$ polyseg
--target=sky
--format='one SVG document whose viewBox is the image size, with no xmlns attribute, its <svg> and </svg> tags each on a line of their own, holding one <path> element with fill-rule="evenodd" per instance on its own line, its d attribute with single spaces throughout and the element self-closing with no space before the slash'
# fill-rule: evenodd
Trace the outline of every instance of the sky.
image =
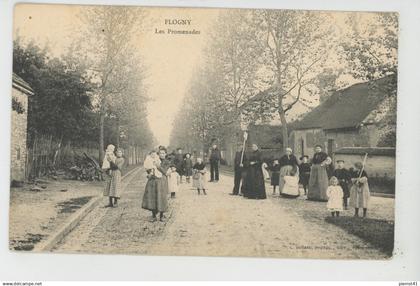
<svg viewBox="0 0 420 286">
<path fill-rule="evenodd" d="M 155 137 L 160 145 L 168 145 L 173 121 L 178 111 L 183 98 L 188 91 L 188 84 L 194 68 L 202 62 L 202 50 L 207 41 L 209 30 L 212 24 L 217 18 L 218 10 L 214 9 L 154 8 L 148 8 L 148 19 L 141 35 L 137 40 L 140 54 L 147 69 L 145 83 L 148 89 L 148 95 L 151 99 L 148 105 L 148 120 Z M 18 35 L 26 40 L 33 39 L 41 47 L 47 44 L 54 56 L 60 56 L 71 43 L 74 38 L 74 30 L 80 23 L 77 16 L 85 6 L 65 5 L 17 4 L 15 9 L 14 26 L 14 37 Z M 157 34 L 155 30 L 165 30 L 169 28 L 175 30 L 198 30 L 201 34 L 193 35 Z M 190 25 L 166 25 L 164 20 L 191 20 Z"/>
</svg>

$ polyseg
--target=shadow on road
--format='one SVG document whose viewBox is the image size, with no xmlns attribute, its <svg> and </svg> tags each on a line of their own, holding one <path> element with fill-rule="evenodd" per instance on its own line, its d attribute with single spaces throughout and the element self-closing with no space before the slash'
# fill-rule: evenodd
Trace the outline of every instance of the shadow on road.
<svg viewBox="0 0 420 286">
<path fill-rule="evenodd" d="M 370 218 L 350 217 L 346 217 L 326 217 L 325 221 L 329 223 L 339 227 L 351 234 L 357 236 L 367 242 L 376 247 L 382 251 L 387 255 L 392 256 L 393 249 L 394 245 L 394 223 L 391 221 Z"/>
</svg>

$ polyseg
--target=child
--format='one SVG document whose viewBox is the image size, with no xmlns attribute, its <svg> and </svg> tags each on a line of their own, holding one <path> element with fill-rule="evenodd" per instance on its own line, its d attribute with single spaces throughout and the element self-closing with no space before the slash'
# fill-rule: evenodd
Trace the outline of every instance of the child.
<svg viewBox="0 0 420 286">
<path fill-rule="evenodd" d="M 330 183 L 326 193 L 328 200 L 327 204 L 327 208 L 331 213 L 333 217 L 335 216 L 339 217 L 339 213 L 343 210 L 343 190 L 339 184 L 339 183 L 338 179 L 334 176 L 332 176 L 329 182 Z"/>
<path fill-rule="evenodd" d="M 202 158 L 197 158 L 197 162 L 193 167 L 193 174 L 194 172 L 193 181 L 193 187 L 197 189 L 198 193 L 199 196 L 200 194 L 200 190 L 202 190 L 204 195 L 208 195 L 206 193 L 205 179 L 206 169 L 205 165 L 202 160 Z"/>
<path fill-rule="evenodd" d="M 271 165 L 270 168 L 271 173 L 272 171 L 271 178 L 271 186 L 273 186 L 273 195 L 275 195 L 276 191 L 276 187 L 279 186 L 279 179 L 280 167 L 278 159 L 275 159 Z"/>
<path fill-rule="evenodd" d="M 309 180 L 311 169 L 311 165 L 308 161 L 309 157 L 306 155 L 305 155 L 300 158 L 300 159 L 302 163 L 299 166 L 299 182 L 302 186 L 304 190 L 304 194 L 307 195 L 307 192 Z"/>
<path fill-rule="evenodd" d="M 175 165 L 173 164 L 171 164 L 169 169 L 168 170 L 167 174 L 168 182 L 168 189 L 171 195 L 171 198 L 175 198 L 176 193 L 178 190 L 178 186 L 180 182 L 180 176 Z"/>
<path fill-rule="evenodd" d="M 295 166 L 294 165 L 292 169 L 289 173 L 289 175 L 286 175 L 282 178 L 284 178 L 284 185 L 282 190 L 280 194 L 285 197 L 294 198 L 298 197 L 299 195 L 299 177 L 295 174 L 297 174 L 297 170 Z"/>
<path fill-rule="evenodd" d="M 350 190 L 350 206 L 355 208 L 355 212 L 354 216 L 359 217 L 359 208 L 363 208 L 363 217 L 366 217 L 367 213 L 368 204 L 370 199 L 370 192 L 368 182 L 368 175 L 364 170 L 362 171 L 363 167 L 362 163 L 358 162 L 355 165 L 355 169 L 351 176 L 351 181 L 353 185 Z"/>
<path fill-rule="evenodd" d="M 106 151 L 105 149 L 105 154 L 102 166 L 102 169 L 109 174 L 110 174 L 110 162 L 115 162 L 116 158 L 115 153 L 114 155 L 115 147 L 115 146 L 111 144 L 110 143 L 107 147 Z"/>
<path fill-rule="evenodd" d="M 185 155 L 184 164 L 184 173 L 186 177 L 186 182 L 189 183 L 190 183 L 190 178 L 192 175 L 192 168 L 193 164 L 192 162 L 191 155 L 192 154 L 188 153 Z"/>
<path fill-rule="evenodd" d="M 333 176 L 337 178 L 341 187 L 343 191 L 344 196 L 343 197 L 343 201 L 344 209 L 347 210 L 348 208 L 348 199 L 350 195 L 349 188 L 350 178 L 350 174 L 349 172 L 344 166 L 345 163 L 344 160 L 337 160 L 336 162 L 337 164 L 337 168 L 333 171 Z"/>
<path fill-rule="evenodd" d="M 156 170 L 159 165 L 160 167 L 161 161 L 158 156 L 156 151 L 153 150 L 149 152 L 149 153 L 146 157 L 144 163 L 144 167 L 148 175 L 148 177 L 150 176 L 154 176 L 158 178 L 162 177 L 162 173 Z"/>
</svg>

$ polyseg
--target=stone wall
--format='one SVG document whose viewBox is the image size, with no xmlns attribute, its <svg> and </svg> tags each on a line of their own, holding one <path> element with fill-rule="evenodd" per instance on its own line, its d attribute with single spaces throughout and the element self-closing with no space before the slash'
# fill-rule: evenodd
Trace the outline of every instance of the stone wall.
<svg viewBox="0 0 420 286">
<path fill-rule="evenodd" d="M 376 125 L 366 125 L 359 128 L 350 129 L 332 130 L 313 129 L 299 130 L 294 130 L 290 137 L 290 144 L 298 156 L 307 155 L 312 156 L 314 152 L 314 146 L 318 144 L 322 145 L 325 151 L 332 154 L 336 150 L 342 147 L 372 147 L 376 146 L 379 138 L 379 134 Z M 332 150 L 329 150 L 329 140 L 332 140 Z"/>
<path fill-rule="evenodd" d="M 27 95 L 13 87 L 12 92 L 12 96 L 18 100 L 24 108 L 24 112 L 20 114 L 12 109 L 11 128 L 11 180 L 21 181 L 25 179 L 25 171 L 26 155 L 27 127 L 27 119 L 28 103 L 28 99 Z"/>
</svg>

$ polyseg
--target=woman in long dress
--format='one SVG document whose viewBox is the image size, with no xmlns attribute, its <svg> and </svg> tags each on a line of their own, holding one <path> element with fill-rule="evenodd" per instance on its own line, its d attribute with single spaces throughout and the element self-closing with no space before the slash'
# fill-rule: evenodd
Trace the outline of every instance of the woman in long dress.
<svg viewBox="0 0 420 286">
<path fill-rule="evenodd" d="M 326 192 L 328 187 L 328 180 L 327 167 L 331 162 L 331 160 L 326 153 L 322 151 L 322 147 L 318 144 L 315 148 L 315 153 L 313 157 L 309 181 L 307 198 L 310 200 L 327 201 L 328 199 Z"/>
<path fill-rule="evenodd" d="M 107 183 L 106 187 L 103 194 L 109 197 L 109 203 L 106 207 L 112 207 L 117 206 L 118 200 L 120 198 L 122 190 L 122 177 L 121 173 L 124 163 L 123 153 L 122 149 L 117 149 L 116 156 L 115 160 L 110 160 L 110 179 Z"/>
<path fill-rule="evenodd" d="M 167 152 L 165 148 L 160 148 L 158 153 L 160 161 L 155 162 L 155 168 L 147 170 L 148 174 L 148 180 L 146 184 L 145 191 L 143 198 L 142 204 L 142 208 L 152 211 L 152 221 L 156 221 L 158 212 L 160 215 L 160 221 L 164 221 L 164 212 L 166 212 L 168 208 L 168 183 L 167 176 L 169 167 L 171 163 L 166 157 Z"/>
<path fill-rule="evenodd" d="M 299 177 L 298 164 L 297 158 L 293 154 L 293 152 L 291 148 L 286 148 L 286 153 L 280 158 L 279 162 L 280 166 L 279 183 L 279 188 L 280 194 L 282 194 L 285 182 L 284 177 L 286 176 L 290 176 L 291 172 L 295 173 L 294 174 L 293 176 Z"/>
<path fill-rule="evenodd" d="M 251 199 L 266 199 L 266 195 L 264 178 L 262 170 L 262 155 L 257 145 L 252 143 L 252 149 L 251 153 L 247 156 L 247 160 L 243 163 L 247 170 L 246 177 L 246 182 L 244 191 L 244 197 Z"/>
</svg>

